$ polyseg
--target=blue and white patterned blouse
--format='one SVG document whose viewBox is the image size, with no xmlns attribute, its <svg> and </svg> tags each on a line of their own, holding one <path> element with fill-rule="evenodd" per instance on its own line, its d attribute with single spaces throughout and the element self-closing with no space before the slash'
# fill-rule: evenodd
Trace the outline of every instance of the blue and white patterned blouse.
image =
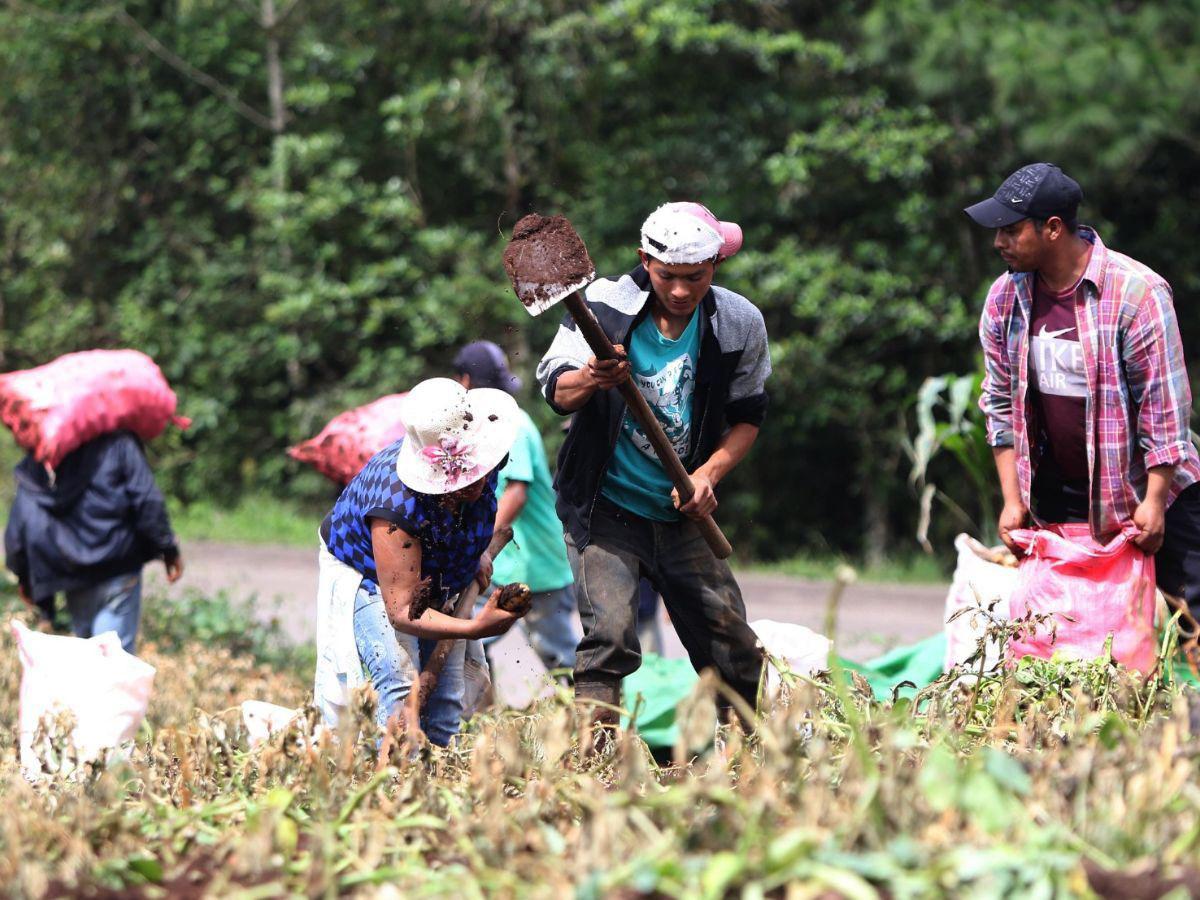
<svg viewBox="0 0 1200 900">
<path fill-rule="evenodd" d="M 395 524 L 420 541 L 422 554 L 421 577 L 428 580 L 435 608 L 469 585 L 477 570 L 479 561 L 492 537 L 497 507 L 496 487 L 498 468 L 487 475 L 486 485 L 479 499 L 453 510 L 442 504 L 439 497 L 414 491 L 400 481 L 396 469 L 397 456 L 403 443 L 402 439 L 379 451 L 347 486 L 322 524 L 321 533 L 329 552 L 337 559 L 363 575 L 363 587 L 373 591 L 378 589 L 378 575 L 373 555 L 370 518 L 379 518 Z"/>
</svg>

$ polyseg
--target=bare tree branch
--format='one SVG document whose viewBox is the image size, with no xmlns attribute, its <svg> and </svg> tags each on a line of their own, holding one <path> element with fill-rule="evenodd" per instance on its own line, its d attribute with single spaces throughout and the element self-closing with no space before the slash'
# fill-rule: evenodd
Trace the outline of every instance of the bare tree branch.
<svg viewBox="0 0 1200 900">
<path fill-rule="evenodd" d="M 277 15 L 274 0 L 261 0 L 261 24 L 266 34 L 266 53 L 268 73 L 268 95 L 270 107 L 270 123 L 273 133 L 282 135 L 286 122 L 286 110 L 283 97 L 284 93 L 279 39 L 277 29 L 280 20 Z"/>
<path fill-rule="evenodd" d="M 259 127 L 271 132 L 275 131 L 274 124 L 270 118 L 244 102 L 235 92 L 212 76 L 196 68 L 161 43 L 122 8 L 118 8 L 115 13 L 116 19 L 131 30 L 145 47 L 161 60 L 191 80 L 206 88 L 220 98 L 240 115 Z"/>
<path fill-rule="evenodd" d="M 282 23 L 288 19 L 293 11 L 300 5 L 301 0 L 291 0 L 278 16 L 277 22 Z"/>
</svg>

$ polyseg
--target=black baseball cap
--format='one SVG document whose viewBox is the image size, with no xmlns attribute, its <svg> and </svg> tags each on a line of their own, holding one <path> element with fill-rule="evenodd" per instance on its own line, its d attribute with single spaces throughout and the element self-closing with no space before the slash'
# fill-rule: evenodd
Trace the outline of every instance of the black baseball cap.
<svg viewBox="0 0 1200 900">
<path fill-rule="evenodd" d="M 470 375 L 472 388 L 496 388 L 515 395 L 520 389 L 522 384 L 521 379 L 509 372 L 504 351 L 496 344 L 488 341 L 476 341 L 463 346 L 455 357 L 454 364 L 458 373 Z"/>
<path fill-rule="evenodd" d="M 1078 183 L 1053 164 L 1041 162 L 1024 166 L 1006 178 L 993 196 L 964 209 L 965 213 L 979 225 L 990 228 L 1004 227 L 1026 218 L 1047 219 L 1055 215 L 1070 224 L 1075 221 L 1078 207 L 1084 197 Z"/>
</svg>

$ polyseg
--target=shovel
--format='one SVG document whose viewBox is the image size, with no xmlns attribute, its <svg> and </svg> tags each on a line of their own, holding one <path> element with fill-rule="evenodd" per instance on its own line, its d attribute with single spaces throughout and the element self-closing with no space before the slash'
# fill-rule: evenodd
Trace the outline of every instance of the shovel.
<svg viewBox="0 0 1200 900">
<path fill-rule="evenodd" d="M 439 639 L 405 702 L 404 709 L 405 725 L 411 733 L 419 729 L 420 715 L 438 684 L 442 670 L 458 639 Z M 455 618 L 470 618 L 476 602 L 481 592 L 478 582 L 473 580 L 460 594 L 451 613 Z M 493 561 L 513 538 L 513 528 L 507 526 L 495 529 L 486 551 Z"/>
<path fill-rule="evenodd" d="M 564 216 L 545 217 L 532 213 L 518 221 L 504 255 L 504 264 L 516 293 L 530 314 L 536 316 L 562 302 L 598 360 L 619 359 L 611 342 L 586 304 L 581 292 L 595 277 L 595 271 L 583 241 Z M 649 440 L 664 469 L 678 491 L 682 503 L 688 502 L 696 493 L 691 479 L 646 400 L 630 379 L 619 384 L 619 390 L 629 409 Z M 727 559 L 732 553 L 732 547 L 710 515 L 696 521 L 703 537 L 717 559 Z"/>
</svg>

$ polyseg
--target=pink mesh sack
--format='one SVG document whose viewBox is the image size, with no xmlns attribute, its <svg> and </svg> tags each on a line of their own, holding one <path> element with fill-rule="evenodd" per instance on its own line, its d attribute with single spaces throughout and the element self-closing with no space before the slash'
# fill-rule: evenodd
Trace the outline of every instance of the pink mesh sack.
<svg viewBox="0 0 1200 900">
<path fill-rule="evenodd" d="M 1010 615 L 1015 621 L 1029 614 L 1051 616 L 1043 625 L 1032 622 L 1009 642 L 1009 658 L 1014 661 L 1028 655 L 1050 659 L 1056 652 L 1073 659 L 1091 659 L 1101 656 L 1107 639 L 1111 634 L 1113 659 L 1132 669 L 1147 672 L 1153 667 L 1156 655 L 1154 558 L 1145 554 L 1131 541 L 1137 532 L 1132 528 L 1102 545 L 1091 537 L 1088 525 L 1080 523 L 1014 531 L 1011 536 L 1028 553 L 1019 566 L 1017 584 L 1010 601 Z"/>
<path fill-rule="evenodd" d="M 362 469 L 374 454 L 404 435 L 404 426 L 401 416 L 403 401 L 407 393 L 385 396 L 373 402 L 338 415 L 315 437 L 289 448 L 287 452 L 290 457 L 309 464 L 322 474 L 339 484 L 345 485 Z"/>
<path fill-rule="evenodd" d="M 19 445 L 53 470 L 69 453 L 100 435 L 119 430 L 130 430 L 147 442 L 161 434 L 171 422 L 185 429 L 191 421 L 175 416 L 177 399 L 157 365 L 146 354 L 133 350 L 92 350 L 65 355 L 41 367 L 0 374 L 0 419 L 14 434 Z"/>
</svg>

